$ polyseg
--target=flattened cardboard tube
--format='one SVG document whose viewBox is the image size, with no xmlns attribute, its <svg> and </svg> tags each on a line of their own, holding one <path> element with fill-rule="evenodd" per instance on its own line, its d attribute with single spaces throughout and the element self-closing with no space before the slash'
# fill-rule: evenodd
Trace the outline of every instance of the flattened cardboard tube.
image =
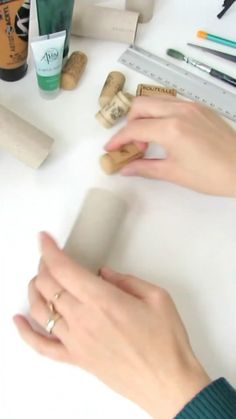
<svg viewBox="0 0 236 419">
<path fill-rule="evenodd" d="M 74 225 L 65 246 L 65 252 L 87 269 L 96 274 L 98 273 L 100 268 L 106 264 L 109 254 L 119 232 L 119 230 L 127 212 L 127 203 L 122 199 L 109 191 L 97 188 L 94 188 L 89 191 L 86 197 L 81 210 L 79 216 Z"/>
<path fill-rule="evenodd" d="M 75 4 L 75 6 L 72 23 L 72 34 L 79 36 L 124 43 L 133 44 L 135 40 L 138 22 L 139 14 L 136 12 L 124 10 L 113 9 L 109 7 L 94 6 L 92 5 L 89 6 L 81 5 L 78 0 Z"/>
<path fill-rule="evenodd" d="M 140 23 L 144 23 L 148 22 L 152 19 L 153 15 L 155 0 L 126 0 L 126 9 L 140 13 L 139 20 Z"/>
<path fill-rule="evenodd" d="M 19 160 L 34 169 L 39 168 L 51 151 L 54 140 L 32 125 L 22 119 L 11 111 L 0 105 L 0 125 L 1 129 L 0 140 L 0 147 L 10 153 Z"/>
</svg>

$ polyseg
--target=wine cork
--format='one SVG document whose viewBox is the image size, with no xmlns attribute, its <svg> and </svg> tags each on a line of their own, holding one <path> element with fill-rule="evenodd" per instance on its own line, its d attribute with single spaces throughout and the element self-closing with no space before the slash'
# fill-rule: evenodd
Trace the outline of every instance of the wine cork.
<svg viewBox="0 0 236 419">
<path fill-rule="evenodd" d="M 155 96 L 161 94 L 168 94 L 176 97 L 177 93 L 176 89 L 172 88 L 168 88 L 160 86 L 145 84 L 139 84 L 137 87 L 136 96 Z"/>
<path fill-rule="evenodd" d="M 116 42 L 123 42 L 129 44 L 133 44 L 135 41 L 138 23 L 139 14 L 136 12 L 126 10 L 114 9 L 115 8 L 83 4 L 80 0 L 76 0 L 73 14 L 72 25 L 72 35 L 73 35 Z"/>
<path fill-rule="evenodd" d="M 73 52 L 63 68 L 61 78 L 61 87 L 66 90 L 70 90 L 74 89 L 77 85 L 84 71 L 87 64 L 87 57 L 83 52 L 78 51 L 74 52 Z"/>
<path fill-rule="evenodd" d="M 100 95 L 99 98 L 99 103 L 102 108 L 106 105 L 109 104 L 112 99 L 117 93 L 123 89 L 125 82 L 125 77 L 121 72 L 117 71 L 113 71 L 108 74 Z"/>
<path fill-rule="evenodd" d="M 65 246 L 65 251 L 73 258 L 83 266 L 92 272 L 97 274 L 100 268 L 106 264 L 109 255 L 120 230 L 123 221 L 127 212 L 127 204 L 124 200 L 112 193 L 102 189 L 94 188 L 89 191 L 84 202 L 78 218 L 75 222 Z"/>
<path fill-rule="evenodd" d="M 103 108 L 96 114 L 96 118 L 105 128 L 109 128 L 115 125 L 118 120 L 129 112 L 132 103 L 130 99 L 128 99 L 124 93 L 120 91 L 113 98 L 110 103 Z"/>
<path fill-rule="evenodd" d="M 135 97 L 134 95 L 128 92 L 124 92 L 125 96 L 132 102 Z"/>
<path fill-rule="evenodd" d="M 127 144 L 119 150 L 110 152 L 104 155 L 100 158 L 100 164 L 105 173 L 109 174 L 109 175 L 119 171 L 120 169 L 132 161 L 143 157 L 144 156 L 144 152 L 140 151 L 136 145 L 134 144 Z"/>
<path fill-rule="evenodd" d="M 0 147 L 10 153 L 19 160 L 34 169 L 39 168 L 51 151 L 54 140 L 44 133 L 9 110 L 0 105 L 0 125 L 1 129 L 0 138 Z"/>
<path fill-rule="evenodd" d="M 153 15 L 155 0 L 126 0 L 126 9 L 129 10 L 134 11 L 139 13 L 139 21 L 140 23 L 144 23 L 148 22 L 152 19 Z"/>
</svg>

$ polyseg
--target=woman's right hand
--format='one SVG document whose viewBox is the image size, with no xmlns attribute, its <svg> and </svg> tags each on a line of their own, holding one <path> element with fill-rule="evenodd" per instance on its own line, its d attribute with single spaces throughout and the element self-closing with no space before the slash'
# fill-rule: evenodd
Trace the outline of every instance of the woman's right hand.
<svg viewBox="0 0 236 419">
<path fill-rule="evenodd" d="M 121 174 L 141 176 L 160 179 L 175 183 L 205 193 L 217 195 L 236 196 L 236 133 L 226 122 L 210 109 L 198 104 L 181 100 L 177 98 L 164 96 L 156 98 L 140 97 L 135 99 L 128 119 L 127 125 L 114 136 L 105 147 L 107 151 L 113 151 L 130 142 L 136 142 L 140 144 L 140 148 L 145 148 L 151 142 L 159 144 L 166 150 L 167 158 L 163 160 L 157 159 L 141 159 L 130 163 L 121 170 Z"/>
</svg>

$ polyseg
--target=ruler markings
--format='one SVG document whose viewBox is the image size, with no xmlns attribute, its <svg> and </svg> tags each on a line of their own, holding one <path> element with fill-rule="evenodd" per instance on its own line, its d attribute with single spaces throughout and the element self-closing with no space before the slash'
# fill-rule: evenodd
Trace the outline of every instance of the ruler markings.
<svg viewBox="0 0 236 419">
<path fill-rule="evenodd" d="M 203 103 L 216 110 L 226 117 L 236 122 L 236 95 L 212 83 L 205 80 L 200 77 L 173 64 L 141 48 L 135 46 L 131 46 L 123 53 L 119 60 L 122 63 L 128 67 L 166 86 L 173 86 L 178 92 L 178 93 L 189 98 Z"/>
</svg>

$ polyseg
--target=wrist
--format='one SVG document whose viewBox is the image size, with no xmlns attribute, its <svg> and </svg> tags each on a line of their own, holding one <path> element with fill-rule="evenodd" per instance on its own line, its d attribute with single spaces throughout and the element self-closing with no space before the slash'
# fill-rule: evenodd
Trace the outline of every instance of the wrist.
<svg viewBox="0 0 236 419">
<path fill-rule="evenodd" d="M 169 376 L 168 382 L 164 379 L 158 378 L 158 384 L 150 386 L 149 389 L 149 400 L 148 405 L 145 410 L 150 414 L 153 419 L 173 419 L 185 406 L 188 403 L 201 391 L 211 383 L 211 380 L 197 360 L 191 361 L 191 365 L 186 366 L 186 365 L 176 369 L 176 371 Z"/>
</svg>

